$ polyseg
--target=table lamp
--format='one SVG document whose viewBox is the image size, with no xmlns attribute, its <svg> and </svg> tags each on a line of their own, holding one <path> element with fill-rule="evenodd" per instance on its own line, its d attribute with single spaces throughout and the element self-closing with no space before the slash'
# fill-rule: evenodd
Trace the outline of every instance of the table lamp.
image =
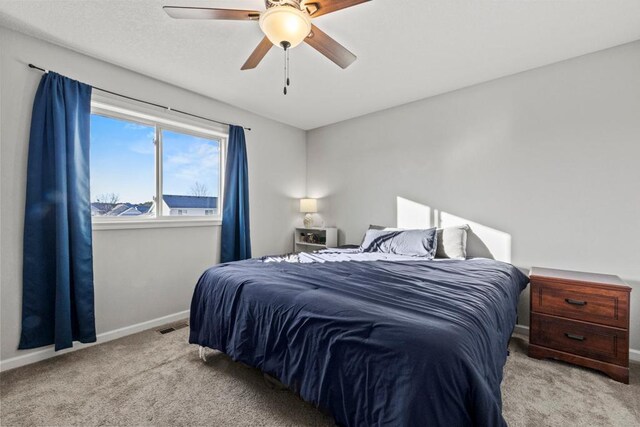
<svg viewBox="0 0 640 427">
<path fill-rule="evenodd" d="M 311 214 L 317 212 L 317 200 L 315 199 L 305 198 L 307 199 L 300 199 L 300 212 L 305 214 L 303 222 L 305 228 L 311 228 L 313 225 L 313 218 Z"/>
</svg>

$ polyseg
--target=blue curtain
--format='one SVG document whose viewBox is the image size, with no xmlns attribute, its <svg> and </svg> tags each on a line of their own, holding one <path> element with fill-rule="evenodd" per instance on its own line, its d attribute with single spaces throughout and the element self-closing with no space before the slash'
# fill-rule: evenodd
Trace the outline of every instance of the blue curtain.
<svg viewBox="0 0 640 427">
<path fill-rule="evenodd" d="M 90 103 L 92 87 L 49 71 L 43 76 L 35 97 L 32 115 L 27 175 L 27 188 L 24 231 L 22 331 L 18 349 L 26 349 L 55 344 L 55 351 L 70 347 L 73 341 L 96 342 L 94 304 L 89 175 Z"/>
<path fill-rule="evenodd" d="M 221 262 L 237 261 L 251 258 L 249 202 L 248 171 L 245 136 L 243 127 L 230 125 L 225 177 L 224 200 L 221 239 Z"/>
</svg>

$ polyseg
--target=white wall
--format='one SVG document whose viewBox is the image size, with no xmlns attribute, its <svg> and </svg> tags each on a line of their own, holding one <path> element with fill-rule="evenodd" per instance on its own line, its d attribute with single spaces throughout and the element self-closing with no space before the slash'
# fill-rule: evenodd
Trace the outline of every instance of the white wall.
<svg viewBox="0 0 640 427">
<path fill-rule="evenodd" d="M 5 363 L 10 359 L 34 352 L 16 350 L 20 334 L 22 243 L 28 139 L 32 104 L 41 73 L 26 67 L 31 62 L 93 85 L 200 115 L 249 126 L 253 130 L 246 133 L 248 148 L 253 255 L 291 251 L 293 226 L 301 220 L 296 208 L 296 199 L 305 195 L 306 151 L 304 131 L 272 121 L 230 106 L 60 47 L 0 27 L 0 171 L 1 177 L 0 262 L 0 358 L 5 366 L 15 365 L 15 360 Z M 94 231 L 94 259 L 97 331 L 103 335 L 115 330 L 187 310 L 196 280 L 205 268 L 215 263 L 219 256 L 219 227 L 190 227 Z"/>
<path fill-rule="evenodd" d="M 514 265 L 527 269 L 533 265 L 618 274 L 632 285 L 631 348 L 640 349 L 640 41 L 611 49 L 310 131 L 307 136 L 308 176 L 308 197 L 321 197 L 319 208 L 327 222 L 341 229 L 341 243 L 359 243 L 368 224 L 396 225 L 398 197 L 484 225 L 510 236 L 511 258 Z M 528 323 L 528 290 L 520 303 L 520 323 Z"/>
</svg>

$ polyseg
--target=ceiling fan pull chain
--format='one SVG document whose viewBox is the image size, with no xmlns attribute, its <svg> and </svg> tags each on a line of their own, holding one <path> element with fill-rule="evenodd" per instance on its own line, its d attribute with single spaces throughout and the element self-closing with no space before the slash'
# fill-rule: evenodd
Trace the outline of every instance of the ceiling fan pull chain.
<svg viewBox="0 0 640 427">
<path fill-rule="evenodd" d="M 283 89 L 284 95 L 287 95 L 287 80 L 286 82 L 287 76 L 287 50 L 285 47 L 284 54 L 284 91 Z"/>
<path fill-rule="evenodd" d="M 286 41 L 281 42 L 281 44 L 284 50 L 284 91 L 283 89 L 284 95 L 287 95 L 288 90 L 287 89 L 290 83 L 289 76 L 289 51 L 290 43 Z"/>
</svg>

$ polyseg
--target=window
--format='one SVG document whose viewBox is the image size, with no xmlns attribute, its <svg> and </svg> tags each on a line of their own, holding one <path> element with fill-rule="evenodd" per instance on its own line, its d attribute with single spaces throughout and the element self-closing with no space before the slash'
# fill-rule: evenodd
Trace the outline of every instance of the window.
<svg viewBox="0 0 640 427">
<path fill-rule="evenodd" d="M 221 212 L 221 181 L 222 149 L 227 136 L 217 131 L 134 112 L 92 103 L 91 128 L 91 215 L 97 221 L 126 219 L 147 220 L 193 217 L 219 217 Z"/>
<path fill-rule="evenodd" d="M 91 216 L 119 217 L 148 216 L 156 195 L 155 172 L 155 149 L 154 145 L 155 131 L 154 126 L 93 114 L 91 120 L 90 168 L 91 172 Z"/>
<path fill-rule="evenodd" d="M 164 204 L 168 209 L 163 210 L 163 215 L 171 215 L 172 209 L 178 209 L 178 215 L 199 216 L 205 216 L 207 210 L 213 210 L 215 215 L 218 208 L 218 199 L 220 155 L 220 144 L 218 140 L 193 135 L 171 130 L 161 129 L 163 173 L 162 180 L 164 191 Z"/>
</svg>

